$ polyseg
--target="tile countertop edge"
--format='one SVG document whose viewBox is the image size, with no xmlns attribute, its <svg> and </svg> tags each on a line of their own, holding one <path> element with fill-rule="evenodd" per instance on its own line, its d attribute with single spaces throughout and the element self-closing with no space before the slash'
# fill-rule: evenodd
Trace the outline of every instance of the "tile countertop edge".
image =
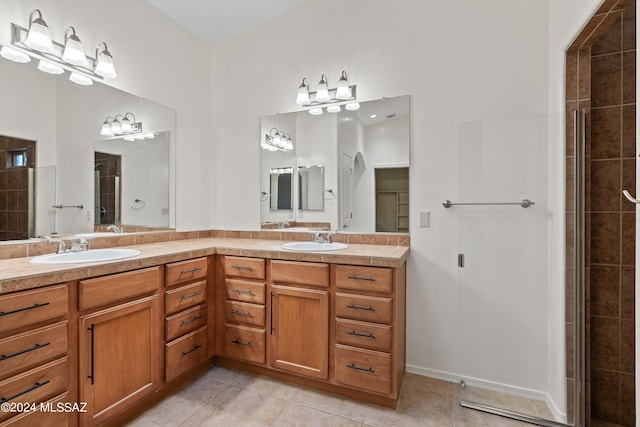
<svg viewBox="0 0 640 427">
<path fill-rule="evenodd" d="M 239 256 L 245 256 L 300 261 L 342 263 L 388 267 L 396 267 L 402 265 L 408 258 L 410 247 L 354 244 L 343 250 L 327 252 L 302 252 L 281 250 L 281 241 L 261 240 L 259 244 L 253 239 L 209 238 L 195 239 L 154 243 L 127 247 L 140 250 L 142 254 L 129 259 L 106 262 L 62 265 L 41 265 L 35 266 L 29 262 L 30 258 L 17 258 L 0 260 L 0 294 L 36 288 L 49 285 L 127 271 L 216 254 Z"/>
</svg>

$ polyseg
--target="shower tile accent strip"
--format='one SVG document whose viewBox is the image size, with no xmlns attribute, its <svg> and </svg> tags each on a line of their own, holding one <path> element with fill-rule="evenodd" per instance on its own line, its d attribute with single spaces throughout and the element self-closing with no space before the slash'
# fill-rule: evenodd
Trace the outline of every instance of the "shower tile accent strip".
<svg viewBox="0 0 640 427">
<path fill-rule="evenodd" d="M 624 198 L 621 190 L 635 188 L 635 54 L 635 1 L 605 0 L 566 53 L 566 296 L 567 365 L 568 402 L 573 404 L 574 358 L 573 338 L 575 273 L 573 269 L 574 251 L 574 192 L 573 111 L 583 108 L 586 112 L 585 201 L 585 251 L 586 380 L 587 426 L 593 422 L 605 422 L 628 426 L 635 426 L 634 300 L 635 272 L 635 207 Z"/>
</svg>

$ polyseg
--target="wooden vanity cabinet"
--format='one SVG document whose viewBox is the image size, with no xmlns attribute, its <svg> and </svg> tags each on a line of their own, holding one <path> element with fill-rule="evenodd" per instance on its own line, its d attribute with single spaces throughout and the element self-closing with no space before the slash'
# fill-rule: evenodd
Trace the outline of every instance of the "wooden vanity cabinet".
<svg viewBox="0 0 640 427">
<path fill-rule="evenodd" d="M 219 319 L 221 330 L 219 345 L 221 354 L 227 357 L 261 365 L 266 364 L 266 281 L 266 263 L 264 259 L 246 257 L 226 256 L 220 256 L 221 272 L 219 287 L 221 295 L 219 302 Z"/>
<path fill-rule="evenodd" d="M 0 295 L 0 400 L 10 404 L 31 403 L 40 404 L 52 399 L 65 399 L 69 389 L 70 377 L 75 377 L 69 371 L 68 323 L 69 303 L 68 289 L 66 285 L 55 285 L 32 290 Z M 43 418 L 41 413 L 30 412 L 24 413 L 0 411 L 0 424 L 16 426 L 36 425 L 37 420 Z M 65 426 L 74 423 L 70 413 L 55 414 L 56 425 Z"/>
<path fill-rule="evenodd" d="M 162 281 L 162 267 L 153 267 L 139 270 L 80 281 L 78 285 L 78 297 L 80 308 L 79 372 L 80 402 L 87 402 L 87 412 L 80 414 L 80 425 L 100 425 L 129 408 L 156 390 L 161 385 L 160 370 L 162 361 L 161 313 L 159 303 L 159 293 Z M 118 293 L 111 290 L 118 289 Z"/>
<path fill-rule="evenodd" d="M 208 258 L 204 257 L 168 264 L 166 266 L 164 299 L 165 303 L 165 381 L 169 382 L 202 363 L 209 355 L 209 336 L 210 328 L 208 324 L 209 310 L 214 305 L 209 303 L 213 293 L 209 290 L 209 275 Z"/>
<path fill-rule="evenodd" d="M 328 379 L 329 331 L 329 264 L 317 263 L 271 260 L 271 279 L 270 294 L 271 300 L 270 363 L 273 368 L 301 375 L 322 379 Z"/>
</svg>

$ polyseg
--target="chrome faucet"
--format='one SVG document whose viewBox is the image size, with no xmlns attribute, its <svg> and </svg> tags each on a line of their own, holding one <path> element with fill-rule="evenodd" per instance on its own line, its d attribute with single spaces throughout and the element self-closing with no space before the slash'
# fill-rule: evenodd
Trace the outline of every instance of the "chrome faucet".
<svg viewBox="0 0 640 427">
<path fill-rule="evenodd" d="M 64 253 L 68 250 L 67 249 L 66 245 L 63 240 L 57 238 L 53 238 L 49 236 L 46 235 L 38 236 L 38 237 L 43 238 L 47 240 L 47 242 L 53 243 L 54 242 L 58 244 L 58 248 L 56 252 L 57 253 L 59 254 Z"/>
<path fill-rule="evenodd" d="M 330 236 L 334 233 L 328 232 L 324 237 L 321 232 L 315 232 L 312 241 L 315 243 L 331 243 L 331 239 Z"/>
<path fill-rule="evenodd" d="M 288 227 L 289 225 L 289 223 L 287 222 L 282 222 L 278 223 L 278 229 L 283 229 Z"/>
<path fill-rule="evenodd" d="M 119 227 L 115 225 L 111 225 L 107 227 L 108 232 L 109 231 L 113 231 L 115 233 L 124 233 L 124 225 L 123 225 Z"/>
<path fill-rule="evenodd" d="M 78 252 L 87 251 L 87 242 L 84 238 L 80 237 L 76 237 L 78 238 L 74 238 L 71 242 L 71 245 L 70 252 Z"/>
</svg>

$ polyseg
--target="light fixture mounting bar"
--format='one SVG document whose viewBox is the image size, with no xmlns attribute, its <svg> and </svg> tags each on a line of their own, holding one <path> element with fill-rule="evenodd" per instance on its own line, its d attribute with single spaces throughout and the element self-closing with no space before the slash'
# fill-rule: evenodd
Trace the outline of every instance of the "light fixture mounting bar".
<svg viewBox="0 0 640 427">
<path fill-rule="evenodd" d="M 330 89 L 328 90 L 331 100 L 326 102 L 320 102 L 316 101 L 316 92 L 309 92 L 310 102 L 302 106 L 304 107 L 317 106 L 321 106 L 335 104 L 352 102 L 357 99 L 356 92 L 356 85 L 349 86 L 351 93 L 351 97 L 344 99 L 337 99 L 336 94 L 337 88 Z"/>
<path fill-rule="evenodd" d="M 103 80 L 103 77 L 97 74 L 93 70 L 96 63 L 96 59 L 86 56 L 90 68 L 68 64 L 68 63 L 62 60 L 62 54 L 64 50 L 64 45 L 52 40 L 54 52 L 50 54 L 36 51 L 28 47 L 25 42 L 29 30 L 11 22 L 12 47 L 36 59 L 48 61 L 55 63 L 67 71 L 80 73 L 95 80 Z"/>
</svg>

